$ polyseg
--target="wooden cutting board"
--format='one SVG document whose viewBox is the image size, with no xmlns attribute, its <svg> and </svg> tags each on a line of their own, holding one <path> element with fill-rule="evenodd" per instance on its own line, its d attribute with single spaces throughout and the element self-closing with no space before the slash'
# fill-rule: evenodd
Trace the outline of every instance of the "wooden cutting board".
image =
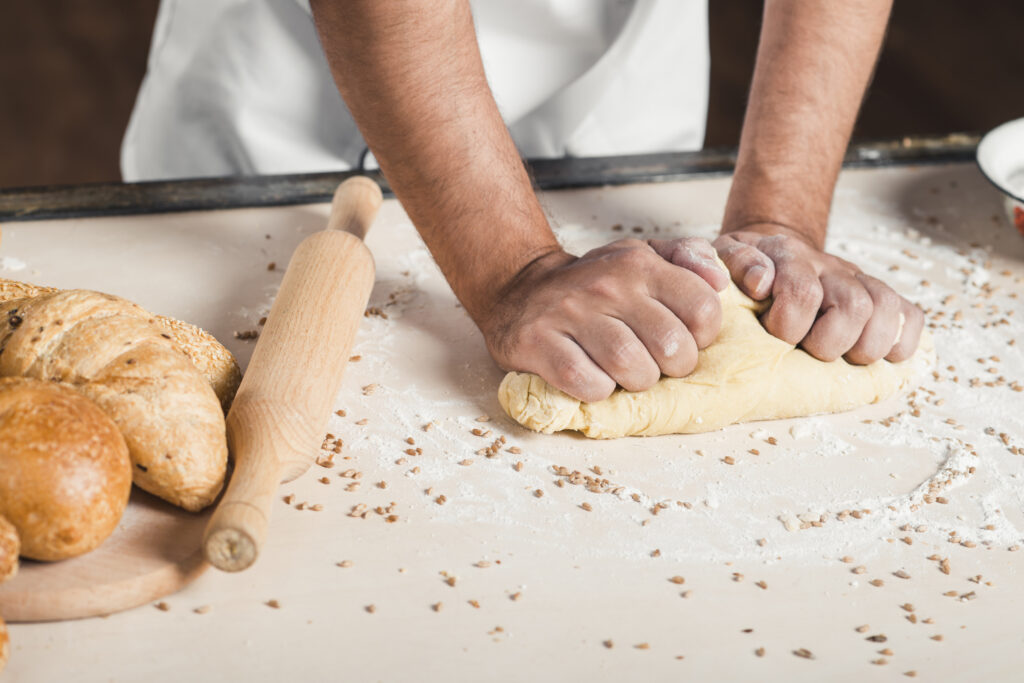
<svg viewBox="0 0 1024 683">
<path fill-rule="evenodd" d="M 202 535 L 213 508 L 199 514 L 186 512 L 134 487 L 130 501 L 117 529 L 97 550 L 77 558 L 51 564 L 23 559 L 17 576 L 0 585 L 0 615 L 9 622 L 29 622 L 73 619 L 110 614 L 142 605 L 178 591 L 200 575 L 207 567 L 201 548 Z"/>
</svg>

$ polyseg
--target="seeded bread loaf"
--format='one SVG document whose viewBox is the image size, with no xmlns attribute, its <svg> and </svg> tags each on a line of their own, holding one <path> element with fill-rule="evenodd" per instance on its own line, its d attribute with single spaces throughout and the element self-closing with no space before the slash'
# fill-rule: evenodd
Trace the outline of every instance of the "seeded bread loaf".
<svg viewBox="0 0 1024 683">
<path fill-rule="evenodd" d="M 150 315 L 151 321 L 162 333 L 167 335 L 177 348 L 188 357 L 211 386 L 221 402 L 223 410 L 227 412 L 241 379 L 241 374 L 233 355 L 210 334 L 197 327 L 172 318 L 158 315 Z M 42 287 L 18 281 L 0 278 L 0 303 L 10 300 L 55 293 L 60 290 L 48 287 Z"/>
<path fill-rule="evenodd" d="M 127 443 L 136 485 L 187 510 L 198 511 L 212 503 L 223 486 L 228 461 L 224 416 L 221 404 L 207 380 L 169 336 L 153 323 L 154 317 L 139 306 L 115 296 L 82 290 L 45 292 L 28 298 L 10 299 L 0 304 L 0 377 L 26 377 L 69 383 L 97 404 L 117 425 Z"/>
<path fill-rule="evenodd" d="M 125 440 L 112 420 L 95 404 L 76 390 L 66 385 L 34 379 L 0 378 L 0 513 L 16 530 L 21 556 L 44 561 L 62 560 L 89 552 L 99 546 L 116 528 L 127 505 L 132 482 L 131 465 Z"/>
</svg>

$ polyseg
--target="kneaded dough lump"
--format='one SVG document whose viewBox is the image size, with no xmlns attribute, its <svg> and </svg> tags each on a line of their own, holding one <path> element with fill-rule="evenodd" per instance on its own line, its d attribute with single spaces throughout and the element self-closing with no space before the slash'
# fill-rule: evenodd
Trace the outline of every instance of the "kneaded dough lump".
<svg viewBox="0 0 1024 683">
<path fill-rule="evenodd" d="M 519 423 L 532 430 L 547 433 L 572 429 L 592 438 L 612 438 L 634 435 L 688 434 L 716 430 L 734 423 L 808 416 L 814 414 L 839 412 L 877 402 L 897 393 L 934 364 L 935 356 L 932 340 L 925 330 L 918 351 L 909 359 L 897 364 L 882 360 L 867 366 L 854 366 L 841 359 L 825 363 L 766 332 L 757 317 L 768 305 L 754 302 L 731 283 L 722 293 L 723 324 L 717 341 L 699 353 L 697 369 L 685 378 L 664 377 L 654 386 L 646 391 L 632 392 L 619 388 L 607 399 L 593 403 L 584 403 L 551 386 L 536 374 L 509 372 L 499 386 L 499 401 L 506 412 Z"/>
</svg>

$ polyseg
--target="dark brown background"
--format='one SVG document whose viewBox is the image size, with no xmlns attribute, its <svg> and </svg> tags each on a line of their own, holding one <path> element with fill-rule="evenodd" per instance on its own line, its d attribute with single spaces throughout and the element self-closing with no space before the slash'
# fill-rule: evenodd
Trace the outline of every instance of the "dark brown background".
<svg viewBox="0 0 1024 683">
<path fill-rule="evenodd" d="M 158 0 L 38 0 L 34 2 L 6 2 L 0 14 L 0 187 L 92 182 L 119 180 L 118 149 L 142 75 Z M 854 137 L 870 138 L 985 130 L 1024 113 L 1024 3 L 994 2 L 936 2 L 932 0 L 896 0 L 888 38 Z M 736 145 L 756 47 L 761 4 L 752 0 L 710 0 L 712 79 L 707 146 Z"/>
</svg>

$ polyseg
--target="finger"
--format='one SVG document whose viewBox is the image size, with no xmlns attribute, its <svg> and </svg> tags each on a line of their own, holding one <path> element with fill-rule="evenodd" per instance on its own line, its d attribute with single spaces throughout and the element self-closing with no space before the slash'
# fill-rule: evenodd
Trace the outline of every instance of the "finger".
<svg viewBox="0 0 1024 683">
<path fill-rule="evenodd" d="M 841 271 L 822 274 L 820 281 L 823 290 L 821 308 L 823 313 L 814 323 L 802 342 L 802 347 L 813 356 L 824 361 L 836 360 L 850 350 L 862 336 L 866 323 L 870 320 L 873 309 L 872 298 L 863 284 L 851 274 Z"/>
<path fill-rule="evenodd" d="M 681 320 L 670 310 L 660 302 L 651 297 L 624 315 L 617 317 L 630 327 L 658 365 L 662 374 L 673 377 L 682 377 L 691 373 L 696 366 L 698 350 L 695 340 Z"/>
<path fill-rule="evenodd" d="M 756 247 L 739 241 L 728 235 L 724 235 L 715 241 L 719 256 L 726 265 L 732 278 L 743 293 L 755 300 L 763 300 L 771 293 L 775 272 L 775 265 L 771 259 Z"/>
<path fill-rule="evenodd" d="M 914 354 L 918 347 L 924 326 L 924 315 L 919 307 L 904 299 L 901 304 L 900 314 L 904 320 L 896 342 L 890 351 L 884 358 L 891 362 L 899 362 L 907 359 Z"/>
<path fill-rule="evenodd" d="M 728 285 L 729 275 L 722 269 L 717 260 L 715 249 L 706 239 L 691 237 L 671 240 L 648 240 L 648 244 L 663 258 L 674 265 L 685 268 L 695 273 L 705 280 L 715 291 L 720 291 Z"/>
<path fill-rule="evenodd" d="M 782 253 L 771 256 L 775 264 L 775 273 L 772 289 L 773 301 L 771 307 L 762 317 L 762 322 L 769 333 L 795 346 L 806 336 L 815 321 L 823 299 L 823 288 L 815 270 L 808 262 L 794 258 L 790 255 Z"/>
<path fill-rule="evenodd" d="M 658 301 L 671 311 L 685 326 L 698 348 L 705 348 L 713 342 L 720 331 L 722 318 L 721 302 L 717 293 L 701 278 L 689 270 L 666 265 L 665 269 L 655 269 L 651 274 L 648 285 L 650 296 Z"/>
<path fill-rule="evenodd" d="M 598 315 L 589 320 L 586 327 L 573 336 L 579 345 L 601 369 L 618 384 L 630 391 L 641 391 L 649 388 L 655 384 L 661 375 L 660 368 L 646 348 L 630 327 L 620 320 L 603 315 Z"/>
<path fill-rule="evenodd" d="M 531 354 L 536 360 L 536 364 L 526 369 L 539 375 L 550 384 L 573 397 L 585 402 L 594 402 L 608 398 L 615 388 L 615 381 L 602 370 L 573 339 L 561 334 L 552 333 L 548 336 L 533 349 Z"/>
<path fill-rule="evenodd" d="M 850 364 L 867 365 L 884 357 L 893 349 L 895 341 L 900 336 L 902 324 L 900 318 L 903 300 L 898 294 L 882 281 L 864 274 L 856 274 L 856 278 L 864 287 L 872 300 L 872 311 L 869 319 L 864 326 L 861 336 L 845 355 Z"/>
</svg>

